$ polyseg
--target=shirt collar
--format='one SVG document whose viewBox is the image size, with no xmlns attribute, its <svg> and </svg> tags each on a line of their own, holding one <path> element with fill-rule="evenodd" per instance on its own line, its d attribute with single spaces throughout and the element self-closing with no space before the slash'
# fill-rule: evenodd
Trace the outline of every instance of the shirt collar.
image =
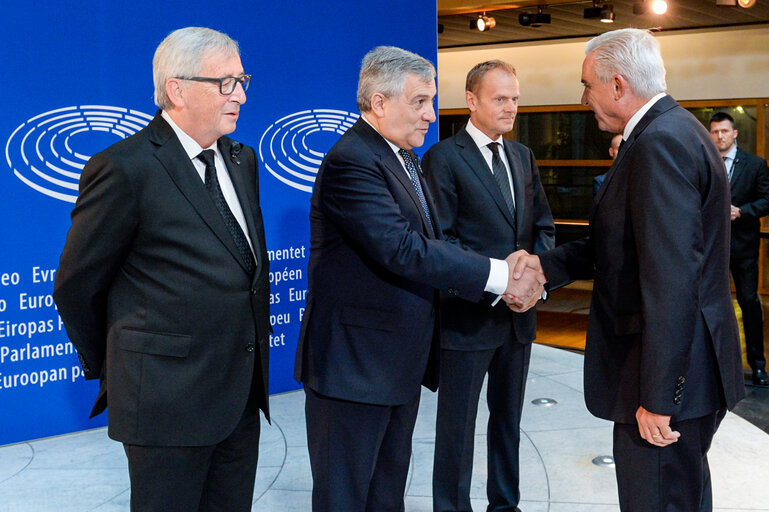
<svg viewBox="0 0 769 512">
<path fill-rule="evenodd" d="M 635 127 L 642 118 L 651 108 L 654 104 L 667 94 L 663 92 L 654 96 L 639 109 L 630 119 L 626 125 L 623 132 L 623 140 L 627 140 Z"/>
<path fill-rule="evenodd" d="M 724 157 L 728 160 L 735 160 L 736 158 L 737 146 L 736 142 L 732 147 L 726 154 L 722 155 Z"/>
<path fill-rule="evenodd" d="M 194 160 L 205 149 L 212 149 L 218 154 L 217 142 L 215 141 L 212 145 L 207 148 L 203 148 L 191 137 L 177 125 L 166 111 L 162 111 L 161 115 L 168 123 L 173 130 L 191 160 Z"/>
<path fill-rule="evenodd" d="M 479 129 L 475 127 L 471 120 L 468 120 L 465 129 L 470 136 L 478 147 L 481 148 L 488 146 L 489 143 L 496 142 L 502 145 L 503 141 L 503 137 L 500 135 L 497 140 L 494 140 L 489 137 Z"/>
</svg>

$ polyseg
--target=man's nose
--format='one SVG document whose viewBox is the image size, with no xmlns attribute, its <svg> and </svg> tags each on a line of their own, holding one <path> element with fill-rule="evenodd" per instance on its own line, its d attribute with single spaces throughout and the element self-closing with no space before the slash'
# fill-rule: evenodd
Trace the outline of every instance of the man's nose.
<svg viewBox="0 0 769 512">
<path fill-rule="evenodd" d="M 237 82 L 236 86 L 234 90 L 230 95 L 230 99 L 236 101 L 240 104 L 246 103 L 246 94 L 241 82 Z"/>
<path fill-rule="evenodd" d="M 425 108 L 425 114 L 424 112 L 423 118 L 427 121 L 431 123 L 435 121 L 436 119 L 434 107 L 431 103 L 426 110 Z"/>
</svg>

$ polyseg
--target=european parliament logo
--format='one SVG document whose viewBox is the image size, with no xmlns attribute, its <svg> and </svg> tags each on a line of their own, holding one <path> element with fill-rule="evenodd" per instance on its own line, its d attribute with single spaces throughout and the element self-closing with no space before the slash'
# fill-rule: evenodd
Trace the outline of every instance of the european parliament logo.
<svg viewBox="0 0 769 512">
<path fill-rule="evenodd" d="M 326 153 L 342 134 L 353 125 L 358 118 L 358 114 L 339 110 L 325 109 L 315 109 L 296 112 L 279 119 L 269 126 L 262 135 L 259 144 L 259 157 L 266 169 L 277 179 L 292 188 L 311 193 L 319 167 Z"/>
<path fill-rule="evenodd" d="M 121 107 L 98 105 L 83 105 L 66 107 L 45 112 L 30 118 L 15 129 L 5 145 L 5 155 L 8 166 L 16 177 L 26 185 L 38 192 L 53 198 L 74 203 L 77 199 L 80 174 L 85 164 L 91 156 L 114 143 L 135 133 L 148 124 L 153 117 L 145 113 Z"/>
</svg>

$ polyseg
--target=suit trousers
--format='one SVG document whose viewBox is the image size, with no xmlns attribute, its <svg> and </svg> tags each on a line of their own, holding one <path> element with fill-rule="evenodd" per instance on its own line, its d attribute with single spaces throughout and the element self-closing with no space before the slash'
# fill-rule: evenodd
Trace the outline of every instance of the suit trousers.
<svg viewBox="0 0 769 512">
<path fill-rule="evenodd" d="M 313 479 L 312 512 L 403 512 L 406 482 L 411 455 L 411 442 L 420 399 L 420 389 L 415 390 L 415 397 L 403 405 L 388 406 L 346 401 L 324 396 L 305 386 L 306 401 L 305 408 L 309 453 Z"/>
<path fill-rule="evenodd" d="M 131 489 L 131 512 L 250 512 L 252 508 L 253 494 L 258 456 L 260 429 L 259 411 L 256 397 L 253 391 L 242 417 L 235 430 L 222 441 L 212 446 L 144 446 L 123 444 L 128 460 Z"/>
<path fill-rule="evenodd" d="M 671 428 L 681 434 L 678 441 L 666 447 L 658 447 L 650 444 L 640 436 L 637 424 L 614 424 L 614 456 L 618 486 L 620 508 L 622 512 L 712 512 L 712 498 L 710 474 L 707 455 L 713 437 L 727 410 L 723 409 L 703 417 L 671 423 Z"/>
<path fill-rule="evenodd" d="M 766 361 L 764 354 L 763 323 L 763 310 L 757 289 L 758 285 L 758 260 L 756 256 L 747 258 L 730 258 L 730 269 L 735 287 L 737 300 L 741 310 L 745 340 L 747 360 L 753 370 L 765 368 Z"/>
<path fill-rule="evenodd" d="M 487 399 L 490 414 L 487 429 L 487 480 L 488 512 L 516 511 L 520 499 L 519 474 L 520 421 L 531 350 L 531 343 L 522 344 L 510 338 L 498 348 L 477 351 L 441 350 L 441 373 L 439 389 L 433 479 L 433 512 L 456 511 L 471 512 L 470 494 L 474 449 L 476 419 L 480 394 L 485 376 L 488 372 Z"/>
</svg>

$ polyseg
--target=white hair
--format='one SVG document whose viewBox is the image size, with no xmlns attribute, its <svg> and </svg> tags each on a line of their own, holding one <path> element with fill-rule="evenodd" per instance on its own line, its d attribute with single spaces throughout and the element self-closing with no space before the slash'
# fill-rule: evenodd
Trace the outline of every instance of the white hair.
<svg viewBox="0 0 769 512">
<path fill-rule="evenodd" d="M 614 74 L 622 75 L 628 82 L 633 92 L 640 98 L 648 99 L 666 90 L 665 69 L 658 42 L 648 30 L 628 28 L 607 32 L 590 40 L 586 45 L 585 54 L 594 56 L 594 71 L 601 82 L 608 82 Z"/>
</svg>

